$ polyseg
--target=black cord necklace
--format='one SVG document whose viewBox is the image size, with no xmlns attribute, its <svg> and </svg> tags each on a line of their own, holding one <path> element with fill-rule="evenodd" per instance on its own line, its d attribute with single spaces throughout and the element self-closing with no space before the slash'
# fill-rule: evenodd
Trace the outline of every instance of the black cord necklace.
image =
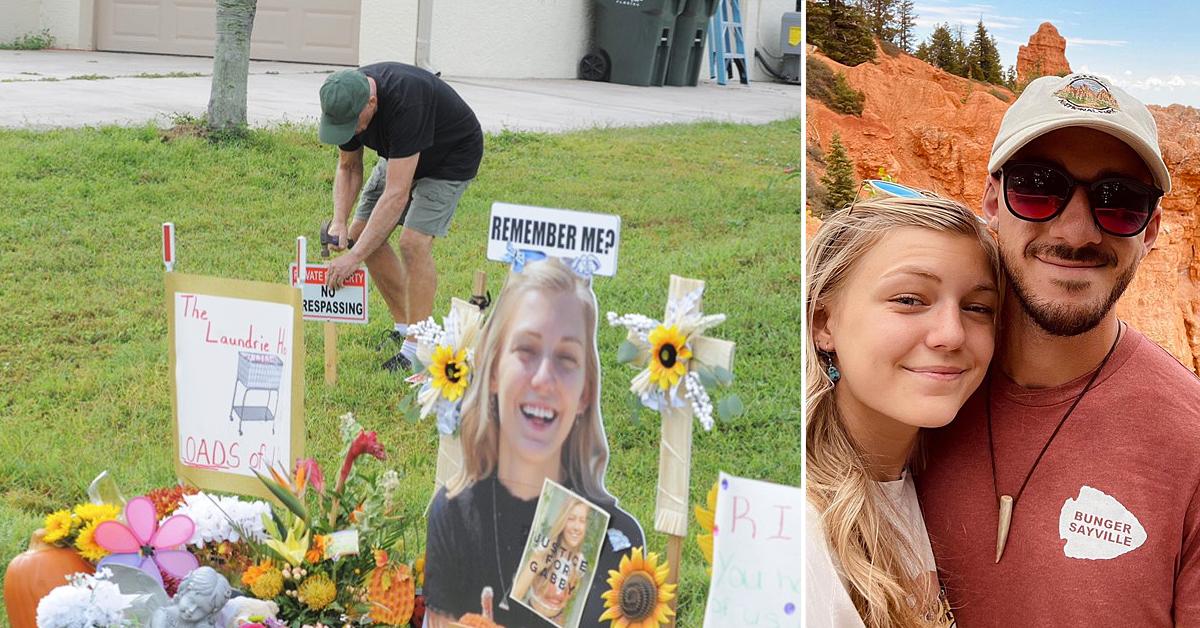
<svg viewBox="0 0 1200 628">
<path fill-rule="evenodd" d="M 998 481 L 992 422 L 991 384 L 990 375 L 985 384 L 986 388 L 985 395 L 989 453 L 990 457 L 994 492 L 999 505 L 995 563 L 999 563 L 1006 545 L 1013 511 L 1016 502 L 1021 497 L 1040 461 L 1063 426 L 1074 410 L 1093 385 L 1115 350 L 1122 335 L 1122 327 L 1119 323 L 1117 336 L 1104 358 L 1087 383 L 1063 416 L 1036 458 L 1032 466 L 1027 473 L 1015 497 L 1007 494 L 1001 495 L 998 488 Z"/>
<path fill-rule="evenodd" d="M 498 606 L 503 610 L 509 610 L 508 599 L 509 585 L 505 584 L 505 579 L 503 575 L 503 569 L 500 549 L 499 532 L 498 528 L 499 512 L 497 508 L 496 491 L 496 486 L 500 481 L 498 475 L 494 479 L 491 487 L 493 511 L 493 519 L 494 541 L 495 552 L 497 571 L 502 589 L 501 599 Z"/>
</svg>

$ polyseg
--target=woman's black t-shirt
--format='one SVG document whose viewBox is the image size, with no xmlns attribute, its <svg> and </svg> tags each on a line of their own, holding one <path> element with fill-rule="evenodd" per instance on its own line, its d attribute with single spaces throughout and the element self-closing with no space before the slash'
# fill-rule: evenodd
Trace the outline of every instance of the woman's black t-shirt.
<svg viewBox="0 0 1200 628">
<path fill-rule="evenodd" d="M 530 531 L 537 505 L 537 499 L 521 500 L 511 494 L 493 475 L 469 486 L 452 499 L 448 499 L 444 488 L 439 490 L 431 507 L 428 524 L 424 594 L 429 608 L 458 619 L 466 613 L 481 613 L 481 591 L 489 585 L 494 593 L 493 607 L 496 622 L 509 628 L 539 627 L 552 625 L 515 601 L 509 599 L 507 612 L 499 605 L 510 590 Z M 630 546 L 615 552 L 607 534 L 604 539 L 598 563 L 580 625 L 600 627 L 599 617 L 604 611 L 602 594 L 607 588 L 608 571 L 618 569 L 620 560 L 632 547 L 645 546 L 644 536 L 638 522 L 627 513 L 609 502 L 595 504 L 610 514 L 609 531 L 617 530 L 628 539 Z M 493 517 L 495 510 L 500 512 L 500 518 Z"/>
<path fill-rule="evenodd" d="M 376 81 L 377 110 L 367 128 L 339 147 L 345 151 L 354 151 L 365 145 L 374 150 L 383 158 L 401 158 L 420 153 L 414 180 L 426 177 L 458 181 L 470 180 L 476 176 L 483 152 L 483 138 L 480 125 L 473 111 L 449 85 L 429 72 L 413 66 L 392 62 L 385 62 L 362 66 L 359 71 Z"/>
</svg>

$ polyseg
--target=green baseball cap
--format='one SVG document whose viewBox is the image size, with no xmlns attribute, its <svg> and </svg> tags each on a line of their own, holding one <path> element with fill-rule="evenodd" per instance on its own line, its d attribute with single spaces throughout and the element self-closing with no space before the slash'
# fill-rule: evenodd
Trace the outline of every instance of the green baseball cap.
<svg viewBox="0 0 1200 628">
<path fill-rule="evenodd" d="M 344 69 L 333 73 L 325 81 L 320 90 L 320 99 L 322 111 L 318 132 L 320 143 L 339 145 L 344 144 L 354 136 L 359 116 L 370 99 L 370 86 L 366 76 L 354 69 Z"/>
</svg>

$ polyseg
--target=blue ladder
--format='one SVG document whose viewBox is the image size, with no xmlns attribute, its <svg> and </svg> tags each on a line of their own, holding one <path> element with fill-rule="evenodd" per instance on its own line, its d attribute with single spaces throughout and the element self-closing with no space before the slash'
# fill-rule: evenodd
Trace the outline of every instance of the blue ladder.
<svg viewBox="0 0 1200 628">
<path fill-rule="evenodd" d="M 710 69 L 710 78 L 716 78 L 719 85 L 726 85 L 728 79 L 732 78 L 735 65 L 739 72 L 741 84 L 749 84 L 742 20 L 739 0 L 720 0 L 720 6 L 709 21 L 709 35 L 710 49 L 709 53 Z"/>
</svg>

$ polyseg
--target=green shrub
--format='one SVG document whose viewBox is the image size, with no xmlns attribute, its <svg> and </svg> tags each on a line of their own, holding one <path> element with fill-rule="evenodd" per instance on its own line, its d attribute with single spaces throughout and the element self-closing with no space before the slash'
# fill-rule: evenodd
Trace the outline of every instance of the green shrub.
<svg viewBox="0 0 1200 628">
<path fill-rule="evenodd" d="M 54 38 L 50 33 L 48 29 L 44 29 L 38 33 L 27 33 L 19 36 L 10 42 L 0 43 L 0 50 L 39 50 L 52 47 L 54 43 Z"/>
<path fill-rule="evenodd" d="M 866 94 L 853 89 L 841 72 L 834 73 L 826 64 L 810 56 L 806 61 L 807 77 L 806 94 L 822 102 L 838 113 L 857 115 L 861 115 Z"/>
</svg>

